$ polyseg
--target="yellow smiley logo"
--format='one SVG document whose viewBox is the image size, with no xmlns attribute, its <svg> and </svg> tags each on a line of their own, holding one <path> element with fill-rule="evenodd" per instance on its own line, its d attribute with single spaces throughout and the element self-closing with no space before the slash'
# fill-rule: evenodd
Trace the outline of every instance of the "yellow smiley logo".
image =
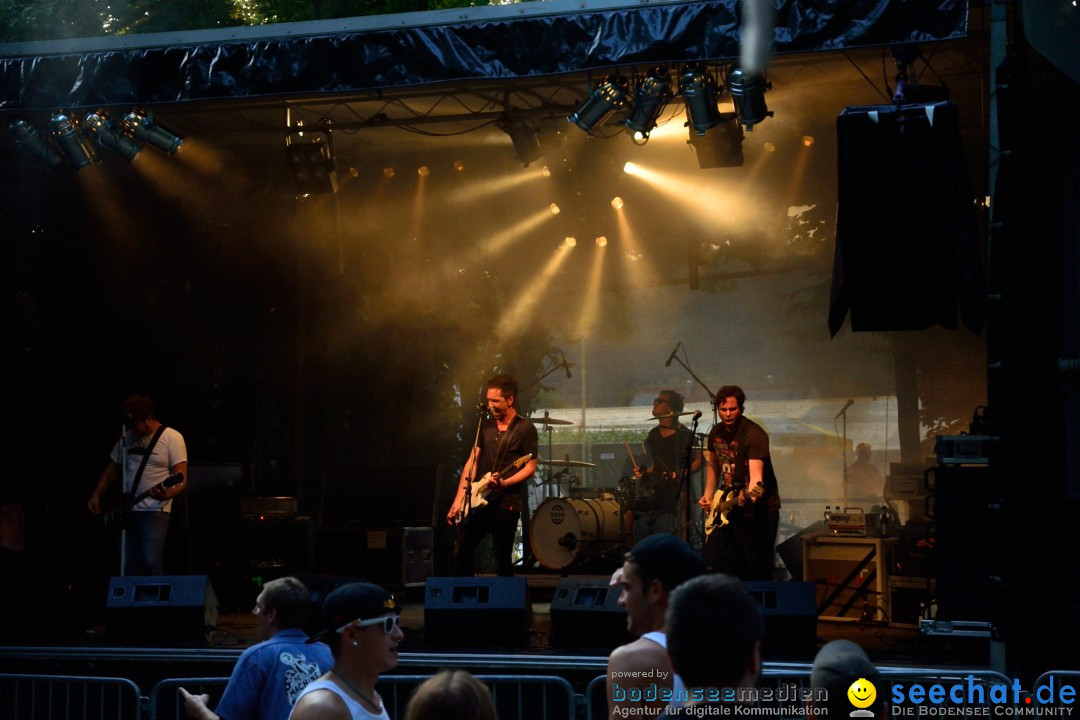
<svg viewBox="0 0 1080 720">
<path fill-rule="evenodd" d="M 860 709 L 864 709 L 873 704 L 876 698 L 876 688 L 871 682 L 864 678 L 860 678 L 849 686 L 847 693 L 849 700 L 853 706 Z"/>
</svg>

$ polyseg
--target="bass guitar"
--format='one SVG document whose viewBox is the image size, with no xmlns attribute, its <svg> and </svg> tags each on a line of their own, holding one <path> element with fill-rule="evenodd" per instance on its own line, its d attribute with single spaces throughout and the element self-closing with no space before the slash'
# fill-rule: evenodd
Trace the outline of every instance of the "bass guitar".
<svg viewBox="0 0 1080 720">
<path fill-rule="evenodd" d="M 176 473 L 169 476 L 164 480 L 151 488 L 131 498 L 126 498 L 111 509 L 102 513 L 103 522 L 107 526 L 119 525 L 127 512 L 158 489 L 166 489 L 178 485 L 184 481 L 184 474 Z"/>
<path fill-rule="evenodd" d="M 470 509 L 475 509 L 488 504 L 487 497 L 490 492 L 491 478 L 496 473 L 488 472 L 478 480 L 470 484 L 470 491 L 471 499 L 458 515 L 456 525 L 467 519 Z M 532 459 L 532 454 L 526 454 L 513 461 L 498 472 L 499 477 L 504 477 L 508 471 L 519 469 Z"/>
<path fill-rule="evenodd" d="M 713 531 L 728 524 L 728 512 L 739 503 L 739 493 L 730 488 L 726 490 L 717 490 L 713 497 L 705 523 L 705 537 L 709 537 Z M 764 487 L 760 484 L 748 493 L 748 497 L 752 499 L 761 496 Z"/>
</svg>

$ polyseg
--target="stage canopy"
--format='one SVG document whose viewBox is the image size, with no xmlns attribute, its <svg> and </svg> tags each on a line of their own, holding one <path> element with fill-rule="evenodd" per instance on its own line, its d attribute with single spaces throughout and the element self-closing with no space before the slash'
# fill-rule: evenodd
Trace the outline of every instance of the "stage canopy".
<svg viewBox="0 0 1080 720">
<path fill-rule="evenodd" d="M 518 80 L 692 60 L 721 61 L 739 57 L 743 5 L 733 0 L 693 2 L 582 0 L 541 0 L 516 4 L 299 23 L 0 45 L 0 110 L 40 111 L 138 103 L 150 105 L 227 99 L 361 93 L 453 82 Z M 967 33 L 968 3 L 961 0 L 934 3 L 857 0 L 847 2 L 782 0 L 777 6 L 772 52 L 779 55 L 959 39 Z"/>
</svg>

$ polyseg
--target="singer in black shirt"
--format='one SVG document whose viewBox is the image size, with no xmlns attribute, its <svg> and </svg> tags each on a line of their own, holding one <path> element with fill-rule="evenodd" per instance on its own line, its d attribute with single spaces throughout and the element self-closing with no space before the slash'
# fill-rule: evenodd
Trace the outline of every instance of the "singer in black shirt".
<svg viewBox="0 0 1080 720">
<path fill-rule="evenodd" d="M 507 375 L 496 375 L 488 381 L 486 393 L 487 409 L 491 417 L 482 424 L 477 446 L 473 448 L 461 474 L 455 499 L 447 515 L 448 522 L 459 526 L 459 534 L 454 553 L 455 574 L 459 576 L 471 576 L 474 572 L 474 553 L 485 536 L 491 534 L 497 575 L 511 577 L 513 565 L 512 554 L 517 525 L 524 500 L 523 483 L 533 477 L 537 468 L 538 433 L 535 426 L 526 418 L 518 414 L 515 407 L 517 383 Z M 482 503 L 467 502 L 467 493 L 472 484 L 486 480 Z"/>
</svg>

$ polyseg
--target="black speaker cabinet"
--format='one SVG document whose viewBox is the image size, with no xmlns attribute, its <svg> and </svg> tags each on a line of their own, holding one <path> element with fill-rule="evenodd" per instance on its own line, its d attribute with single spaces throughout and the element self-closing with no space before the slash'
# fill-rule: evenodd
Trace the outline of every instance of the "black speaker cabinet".
<svg viewBox="0 0 1080 720">
<path fill-rule="evenodd" d="M 531 605 L 529 601 L 526 579 L 522 577 L 436 577 L 427 579 L 424 606 L 424 624 L 426 640 L 430 645 L 455 647 L 478 646 L 519 646 L 527 644 L 531 618 Z"/>
<path fill-rule="evenodd" d="M 813 583 L 789 581 L 783 582 L 750 581 L 745 583 L 750 592 L 760 603 L 764 614 L 765 634 L 763 645 L 763 655 L 771 659 L 777 657 L 813 657 L 816 651 L 817 641 L 816 626 L 815 587 Z"/>
<path fill-rule="evenodd" d="M 162 643 L 202 643 L 206 641 L 207 631 L 217 625 L 218 602 L 209 578 L 204 575 L 186 575 L 182 576 L 118 576 L 110 579 L 106 605 L 107 634 L 110 641 L 135 644 Z"/>
<path fill-rule="evenodd" d="M 563 648 L 581 648 L 588 647 L 610 650 L 635 639 L 627 630 L 627 618 L 625 609 L 617 604 L 621 588 L 609 586 L 609 577 L 599 578 L 563 578 L 559 580 L 550 605 L 552 645 Z"/>
</svg>

